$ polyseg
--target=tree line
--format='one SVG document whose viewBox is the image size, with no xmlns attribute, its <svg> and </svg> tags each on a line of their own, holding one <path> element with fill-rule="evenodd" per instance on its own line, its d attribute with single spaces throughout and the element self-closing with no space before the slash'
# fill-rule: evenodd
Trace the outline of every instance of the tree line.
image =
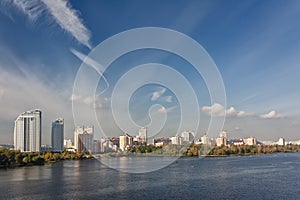
<svg viewBox="0 0 300 200">
<path fill-rule="evenodd" d="M 50 151 L 46 152 L 22 152 L 18 150 L 11 150 L 4 148 L 0 148 L 0 168 L 11 167 L 23 166 L 38 165 L 43 165 L 46 163 L 56 162 L 62 160 L 76 160 L 85 158 L 86 156 L 84 152 L 75 152 L 77 153 L 64 151 L 65 152 L 54 152 Z"/>
<path fill-rule="evenodd" d="M 174 156 L 241 156 L 254 155 L 276 153 L 285 152 L 300 152 L 300 145 L 294 145 L 290 144 L 282 146 L 280 145 L 241 145 L 219 146 L 208 146 L 200 144 L 196 144 L 192 143 L 191 145 L 169 145 L 162 147 L 155 147 L 154 145 L 142 146 L 134 146 L 127 149 L 127 152 L 132 153 L 136 155 L 144 154 L 145 155 L 153 155 Z"/>
</svg>

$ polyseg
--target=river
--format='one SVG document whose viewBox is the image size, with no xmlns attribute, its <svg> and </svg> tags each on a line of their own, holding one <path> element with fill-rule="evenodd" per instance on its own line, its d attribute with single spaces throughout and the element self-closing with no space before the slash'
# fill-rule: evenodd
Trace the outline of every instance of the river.
<svg viewBox="0 0 300 200">
<path fill-rule="evenodd" d="M 96 159 L 73 161 L 65 161 L 56 163 L 52 165 L 25 167 L 10 169 L 0 169 L 0 199 L 115 199 L 233 199 L 300 199 L 300 153 L 287 153 L 285 154 L 273 154 L 257 156 L 241 157 L 225 157 L 205 158 L 201 159 L 188 157 L 179 159 L 167 166 L 161 169 L 147 173 L 128 173 L 109 168 L 102 164 Z"/>
</svg>

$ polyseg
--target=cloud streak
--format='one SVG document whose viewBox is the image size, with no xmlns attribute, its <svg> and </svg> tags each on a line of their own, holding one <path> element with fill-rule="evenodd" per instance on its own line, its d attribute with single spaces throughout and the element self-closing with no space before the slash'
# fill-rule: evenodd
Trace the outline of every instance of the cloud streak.
<svg viewBox="0 0 300 200">
<path fill-rule="evenodd" d="M 90 32 L 85 26 L 82 21 L 79 17 L 77 12 L 73 9 L 68 1 L 58 0 L 43 0 L 43 2 L 47 7 L 48 12 L 52 15 L 55 20 L 60 26 L 63 29 L 70 33 L 77 41 L 91 49 L 90 38 L 91 34 Z"/>
<path fill-rule="evenodd" d="M 26 15 L 31 22 L 35 22 L 42 17 L 46 16 L 46 20 L 57 23 L 62 29 L 70 34 L 75 39 L 80 43 L 86 46 L 90 49 L 92 48 L 90 41 L 91 34 L 89 30 L 85 26 L 77 11 L 73 9 L 71 5 L 68 1 L 60 0 L 14 0 L 16 1 L 3 0 L 0 4 L 2 8 L 1 9 L 2 13 L 6 14 L 12 19 L 13 19 L 11 15 L 7 10 L 16 9 Z"/>
</svg>

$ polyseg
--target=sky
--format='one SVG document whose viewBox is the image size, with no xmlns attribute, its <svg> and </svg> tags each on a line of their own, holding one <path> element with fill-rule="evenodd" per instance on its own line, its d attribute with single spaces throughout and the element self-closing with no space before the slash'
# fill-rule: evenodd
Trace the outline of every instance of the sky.
<svg viewBox="0 0 300 200">
<path fill-rule="evenodd" d="M 12 143 L 14 121 L 21 112 L 38 108 L 43 112 L 43 125 L 42 140 L 43 144 L 50 144 L 51 122 L 60 117 L 65 118 L 65 138 L 73 138 L 75 125 L 95 126 L 95 138 L 118 136 L 125 132 L 134 135 L 138 134 L 139 127 L 147 126 L 152 137 L 169 137 L 185 130 L 195 131 L 198 138 L 208 131 L 211 137 L 218 137 L 220 127 L 210 127 L 211 119 L 224 123 L 222 129 L 227 130 L 230 138 L 255 137 L 259 140 L 270 140 L 277 141 L 280 136 L 288 140 L 300 140 L 300 90 L 300 39 L 300 2 L 295 0 L 282 1 L 252 0 L 239 1 L 235 0 L 195 1 L 172 0 L 116 1 L 36 0 L 28 1 L 1 0 L 0 8 L 0 143 Z M 198 43 L 212 60 L 215 67 L 215 76 L 207 78 L 197 72 L 190 61 L 166 50 L 146 48 L 136 49 L 119 56 L 107 66 L 103 66 L 103 61 L 109 53 L 113 54 L 136 43 L 145 36 L 137 34 L 129 40 L 121 40 L 116 45 L 112 45 L 110 38 L 125 31 L 145 28 L 156 27 L 181 33 Z M 173 39 L 162 35 L 159 41 L 163 44 Z M 214 94 L 222 96 L 223 86 L 226 99 L 213 99 Z M 178 40 L 176 48 L 183 49 L 185 44 Z M 199 53 L 199 60 L 204 62 L 199 52 L 186 51 L 186 54 Z"/>
</svg>

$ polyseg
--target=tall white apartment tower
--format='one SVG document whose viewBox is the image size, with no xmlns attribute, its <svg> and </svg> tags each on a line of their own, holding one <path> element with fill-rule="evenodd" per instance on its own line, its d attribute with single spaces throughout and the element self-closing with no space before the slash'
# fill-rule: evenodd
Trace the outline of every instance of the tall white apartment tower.
<svg viewBox="0 0 300 200">
<path fill-rule="evenodd" d="M 64 149 L 64 119 L 60 118 L 59 118 L 52 122 L 51 133 L 51 138 L 52 150 L 58 152 L 62 152 Z"/>
<path fill-rule="evenodd" d="M 15 121 L 14 130 L 14 148 L 15 150 L 19 150 L 22 152 L 39 152 L 41 148 L 41 144 L 42 122 L 42 113 L 40 110 L 36 109 L 36 110 L 27 111 L 19 115 Z"/>
</svg>

